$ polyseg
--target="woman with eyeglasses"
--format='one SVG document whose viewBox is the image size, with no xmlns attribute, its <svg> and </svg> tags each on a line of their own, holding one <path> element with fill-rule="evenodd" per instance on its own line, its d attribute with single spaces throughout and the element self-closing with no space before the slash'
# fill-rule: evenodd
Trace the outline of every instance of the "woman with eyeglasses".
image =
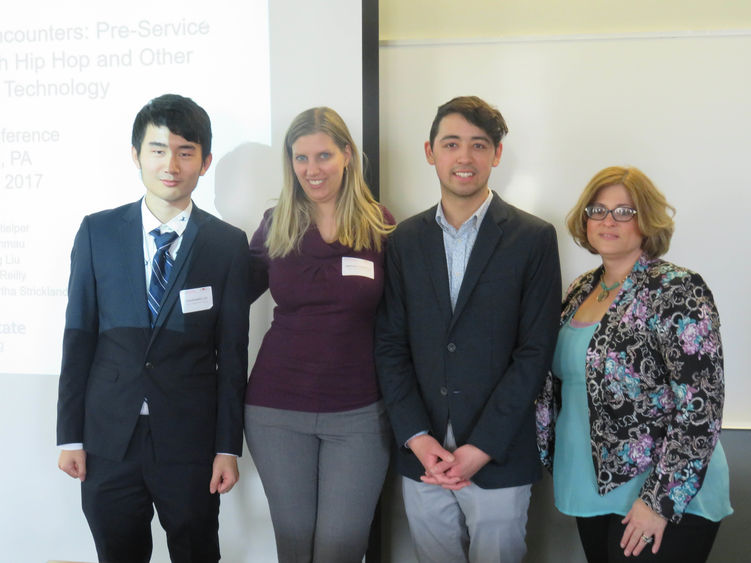
<svg viewBox="0 0 751 563">
<path fill-rule="evenodd" d="M 574 280 L 563 301 L 560 330 L 552 367 L 537 405 L 538 444 L 543 463 L 553 474 L 556 508 L 574 517 L 588 562 L 592 563 L 624 561 L 706 562 L 722 518 L 731 514 L 727 461 L 719 440 L 724 396 L 723 356 L 720 338 L 720 321 L 711 292 L 699 274 L 658 258 L 667 251 L 673 231 L 673 208 L 640 169 L 610 166 L 595 174 L 567 218 L 567 226 L 576 243 L 602 259 L 602 265 Z"/>
</svg>

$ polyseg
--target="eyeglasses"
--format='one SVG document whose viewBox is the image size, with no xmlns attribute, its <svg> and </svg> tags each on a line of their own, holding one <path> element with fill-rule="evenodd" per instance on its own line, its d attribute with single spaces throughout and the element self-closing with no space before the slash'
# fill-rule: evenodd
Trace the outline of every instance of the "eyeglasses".
<svg viewBox="0 0 751 563">
<path fill-rule="evenodd" d="M 611 214 L 613 219 L 618 222 L 629 222 L 637 214 L 637 210 L 626 206 L 620 206 L 611 210 L 601 205 L 592 205 L 585 208 L 585 212 L 588 218 L 598 221 L 601 221 L 605 219 L 609 213 Z"/>
</svg>

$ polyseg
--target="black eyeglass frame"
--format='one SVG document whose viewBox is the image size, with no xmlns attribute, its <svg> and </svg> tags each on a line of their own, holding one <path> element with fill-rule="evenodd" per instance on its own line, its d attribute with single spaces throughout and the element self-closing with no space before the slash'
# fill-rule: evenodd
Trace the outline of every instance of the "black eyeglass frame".
<svg viewBox="0 0 751 563">
<path fill-rule="evenodd" d="M 616 222 L 630 222 L 638 212 L 637 210 L 627 206 L 619 206 L 613 209 L 608 209 L 601 205 L 592 205 L 585 207 L 585 213 L 588 218 L 597 221 L 604 221 L 609 213 Z M 601 217 L 596 217 L 592 215 L 595 208 L 604 209 L 606 213 Z M 615 212 L 619 210 L 629 210 L 625 218 L 620 218 Z"/>
</svg>

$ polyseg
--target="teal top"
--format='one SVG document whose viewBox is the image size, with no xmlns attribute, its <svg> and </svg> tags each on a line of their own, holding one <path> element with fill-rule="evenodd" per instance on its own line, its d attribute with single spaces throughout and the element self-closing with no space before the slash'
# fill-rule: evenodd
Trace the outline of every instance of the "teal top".
<svg viewBox="0 0 751 563">
<path fill-rule="evenodd" d="M 599 495 L 591 452 L 589 415 L 585 381 L 585 363 L 586 353 L 597 325 L 572 326 L 570 320 L 560 329 L 551 370 L 562 382 L 562 406 L 556 422 L 553 470 L 555 505 L 564 514 L 581 517 L 589 517 L 612 513 L 626 515 L 630 509 L 648 475 L 648 470 L 604 495 Z M 733 513 L 729 497 L 729 475 L 727 461 L 721 444 L 719 440 L 710 461 L 702 487 L 686 508 L 686 513 L 694 514 L 712 521 L 718 521 Z"/>
</svg>

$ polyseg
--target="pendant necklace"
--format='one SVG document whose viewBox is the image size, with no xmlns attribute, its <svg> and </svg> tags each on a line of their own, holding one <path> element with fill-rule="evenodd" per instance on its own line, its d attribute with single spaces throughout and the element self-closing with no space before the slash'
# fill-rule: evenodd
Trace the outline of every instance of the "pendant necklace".
<svg viewBox="0 0 751 563">
<path fill-rule="evenodd" d="M 600 280 L 601 291 L 597 296 L 597 302 L 601 302 L 609 297 L 610 291 L 618 287 L 625 280 L 616 281 L 612 286 L 607 286 L 604 281 L 604 277 L 605 273 L 603 269 L 603 274 Z"/>
</svg>

